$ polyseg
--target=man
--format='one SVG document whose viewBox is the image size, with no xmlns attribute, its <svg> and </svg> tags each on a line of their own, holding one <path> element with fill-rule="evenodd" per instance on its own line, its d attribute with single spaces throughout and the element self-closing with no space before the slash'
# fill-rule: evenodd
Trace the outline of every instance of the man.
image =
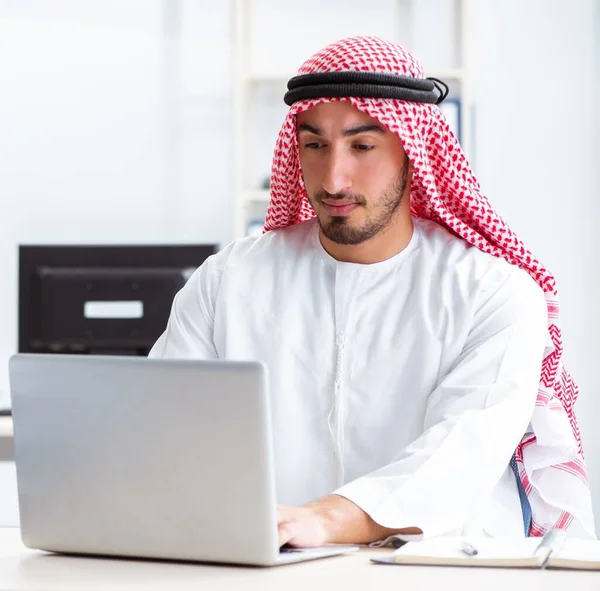
<svg viewBox="0 0 600 591">
<path fill-rule="evenodd" d="M 436 103 L 445 97 L 439 81 L 424 79 L 422 67 L 406 49 L 374 37 L 355 37 L 331 44 L 307 61 L 289 84 L 285 100 L 291 107 L 276 144 L 265 234 L 232 243 L 205 262 L 175 298 L 168 326 L 150 356 L 262 360 L 268 365 L 271 383 L 280 543 L 306 547 L 328 543 L 370 543 L 398 534 L 481 533 L 494 536 L 540 535 L 552 527 L 567 528 L 573 535 L 594 536 L 590 496 L 573 407 L 577 391 L 561 362 L 561 342 L 554 280 L 491 208 Z"/>
</svg>

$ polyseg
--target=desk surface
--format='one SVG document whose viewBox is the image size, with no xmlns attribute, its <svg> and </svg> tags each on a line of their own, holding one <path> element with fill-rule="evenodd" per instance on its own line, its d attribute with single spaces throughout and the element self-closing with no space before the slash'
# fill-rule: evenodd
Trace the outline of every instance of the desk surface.
<svg viewBox="0 0 600 591">
<path fill-rule="evenodd" d="M 376 565 L 370 562 L 370 556 L 388 554 L 391 550 L 365 549 L 353 554 L 270 568 L 258 567 L 254 568 L 136 560 L 71 557 L 43 553 L 26 549 L 20 541 L 19 529 L 0 529 L 0 588 L 14 590 L 37 590 L 54 591 L 115 589 L 119 588 L 153 590 L 206 589 L 229 590 L 227 589 L 294 591 L 302 589 L 327 589 L 332 591 L 354 589 L 423 589 L 435 591 L 445 589 L 501 591 L 563 591 L 568 588 L 583 591 L 600 589 L 600 572 L 557 571 Z"/>
</svg>

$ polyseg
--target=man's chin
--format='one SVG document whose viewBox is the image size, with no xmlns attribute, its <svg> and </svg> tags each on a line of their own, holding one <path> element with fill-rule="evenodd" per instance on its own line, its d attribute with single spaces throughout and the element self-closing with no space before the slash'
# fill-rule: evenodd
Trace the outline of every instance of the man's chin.
<svg viewBox="0 0 600 591">
<path fill-rule="evenodd" d="M 354 227 L 347 223 L 338 223 L 334 222 L 332 223 L 320 224 L 321 232 L 323 236 L 332 242 L 341 245 L 357 245 L 362 243 L 370 237 L 365 235 L 365 233 L 360 231 L 360 228 Z"/>
</svg>

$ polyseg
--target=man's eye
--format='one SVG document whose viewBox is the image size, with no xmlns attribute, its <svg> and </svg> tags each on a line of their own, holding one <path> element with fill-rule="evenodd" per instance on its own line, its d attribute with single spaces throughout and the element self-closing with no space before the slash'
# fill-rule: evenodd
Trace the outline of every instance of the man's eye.
<svg viewBox="0 0 600 591">
<path fill-rule="evenodd" d="M 360 151 L 369 151 L 373 149 L 375 147 L 371 145 L 361 144 L 356 144 L 355 147 L 357 149 Z"/>
<path fill-rule="evenodd" d="M 324 145 L 318 142 L 307 142 L 309 143 L 305 143 L 305 148 L 312 149 L 317 149 L 323 146 Z"/>
</svg>

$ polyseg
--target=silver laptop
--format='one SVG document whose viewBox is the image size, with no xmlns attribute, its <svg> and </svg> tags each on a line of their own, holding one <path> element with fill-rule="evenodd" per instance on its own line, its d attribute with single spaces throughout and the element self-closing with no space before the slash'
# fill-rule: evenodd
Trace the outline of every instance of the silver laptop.
<svg viewBox="0 0 600 591">
<path fill-rule="evenodd" d="M 266 367 L 257 362 L 162 360 L 149 358 L 18 354 L 9 361 L 20 521 L 23 543 L 30 548 L 56 552 L 259 565 L 276 565 L 340 554 L 358 548 L 342 546 L 282 551 L 278 547 L 275 486 Z"/>
</svg>

